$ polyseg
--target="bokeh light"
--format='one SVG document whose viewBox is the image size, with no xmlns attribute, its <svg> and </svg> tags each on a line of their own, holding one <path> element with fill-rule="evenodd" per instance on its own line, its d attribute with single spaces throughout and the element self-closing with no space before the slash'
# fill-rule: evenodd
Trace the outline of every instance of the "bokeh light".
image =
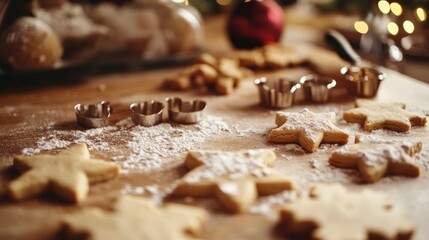
<svg viewBox="0 0 429 240">
<path fill-rule="evenodd" d="M 399 29 L 398 25 L 394 22 L 390 22 L 390 24 L 389 22 L 387 26 L 388 32 L 392 35 L 397 35 L 399 31 Z"/>
<path fill-rule="evenodd" d="M 422 22 L 426 20 L 427 18 L 427 13 L 424 9 L 420 7 L 421 8 L 417 8 L 416 11 L 416 15 L 419 21 L 423 21 Z"/>
<path fill-rule="evenodd" d="M 414 24 L 411 21 L 407 20 L 403 22 L 403 27 L 406 32 L 410 34 L 414 32 L 415 28 Z"/>
<path fill-rule="evenodd" d="M 362 34 L 366 34 L 368 32 L 369 28 L 368 24 L 364 21 L 357 21 L 354 23 L 354 27 L 356 31 Z"/>
<path fill-rule="evenodd" d="M 188 0 L 171 0 L 174 2 L 179 3 L 183 3 L 187 5 L 189 4 Z"/>
<path fill-rule="evenodd" d="M 216 0 L 216 2 L 220 5 L 227 5 L 231 4 L 232 1 L 230 0 Z"/>
<path fill-rule="evenodd" d="M 394 15 L 399 16 L 401 15 L 403 11 L 402 7 L 399 3 L 395 2 L 392 2 L 390 5 L 390 9 Z"/>
<path fill-rule="evenodd" d="M 386 0 L 382 0 L 378 2 L 378 6 L 380 11 L 385 14 L 388 14 L 390 10 L 390 6 L 389 2 L 386 1 Z"/>
</svg>

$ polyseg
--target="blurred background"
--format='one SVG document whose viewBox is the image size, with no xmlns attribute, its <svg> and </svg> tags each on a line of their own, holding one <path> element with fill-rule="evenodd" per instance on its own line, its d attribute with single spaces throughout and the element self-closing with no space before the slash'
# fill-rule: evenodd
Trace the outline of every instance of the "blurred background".
<svg viewBox="0 0 429 240">
<path fill-rule="evenodd" d="M 324 40 L 324 32 L 330 28 L 336 29 L 346 37 L 364 58 L 377 64 L 391 68 L 423 81 L 429 82 L 427 66 L 429 57 L 429 22 L 427 17 L 429 1 L 425 0 L 398 1 L 354 0 L 280 0 L 276 2 L 283 7 L 284 15 L 285 31 L 281 41 L 288 43 L 299 42 L 307 42 L 326 47 Z M 205 15 L 230 14 L 237 6 L 242 7 L 245 1 L 233 0 L 189 0 L 189 4 L 194 6 Z M 176 1 L 186 3 L 186 1 L 176 0 Z"/>
<path fill-rule="evenodd" d="M 380 0 L 215 0 L 89 0 L 85 1 L 51 0 L 3 0 L 0 4 L 0 79 L 6 80 L 14 77 L 37 73 L 48 74 L 53 71 L 64 70 L 76 71 L 74 67 L 91 66 L 91 70 L 108 69 L 135 68 L 157 66 L 167 66 L 188 62 L 204 51 L 215 53 L 227 52 L 232 49 L 250 49 L 274 42 L 290 45 L 297 43 L 307 43 L 329 48 L 324 41 L 325 32 L 329 29 L 335 29 L 344 35 L 352 45 L 368 61 L 391 68 L 422 81 L 429 82 L 427 65 L 429 58 L 429 25 L 427 17 L 429 2 L 425 0 L 394 1 Z"/>
</svg>

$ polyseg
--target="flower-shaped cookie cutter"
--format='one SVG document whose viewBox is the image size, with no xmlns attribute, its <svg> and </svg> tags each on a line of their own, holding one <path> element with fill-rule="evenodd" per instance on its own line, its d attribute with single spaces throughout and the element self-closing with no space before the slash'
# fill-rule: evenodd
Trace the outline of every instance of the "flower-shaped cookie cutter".
<svg viewBox="0 0 429 240">
<path fill-rule="evenodd" d="M 331 91 L 336 85 L 336 81 L 329 77 L 313 74 L 308 75 L 300 77 L 300 82 L 303 87 L 305 95 L 306 100 L 311 102 L 322 103 L 329 101 L 331 95 Z"/>
<path fill-rule="evenodd" d="M 268 78 L 264 76 L 253 81 L 258 88 L 260 97 L 260 104 L 265 107 L 269 108 L 276 109 L 288 108 L 292 106 L 294 101 L 294 96 L 297 90 L 301 88 L 301 84 L 290 80 L 285 78 L 276 77 L 272 77 Z"/>
<path fill-rule="evenodd" d="M 153 100 L 149 101 L 133 103 L 130 106 L 131 113 L 131 117 L 133 121 L 136 125 L 141 125 L 147 127 L 153 126 L 161 123 L 162 121 L 163 111 L 164 107 L 163 103 L 156 101 Z"/>
<path fill-rule="evenodd" d="M 188 101 L 184 101 L 180 98 L 168 98 L 166 99 L 168 106 L 168 112 L 169 120 L 179 123 L 186 124 L 191 124 L 199 122 L 203 117 L 203 111 L 206 106 L 206 102 L 201 100 Z"/>
<path fill-rule="evenodd" d="M 352 86 L 351 89 L 354 94 L 359 97 L 369 98 L 375 96 L 382 81 L 386 79 L 386 74 L 374 68 L 366 67 L 360 67 L 356 65 L 353 65 L 349 67 L 344 67 L 341 69 L 341 73 L 346 80 L 350 81 Z"/>
<path fill-rule="evenodd" d="M 103 127 L 108 125 L 108 121 L 112 110 L 109 102 L 101 101 L 100 103 L 87 105 L 83 104 L 78 104 L 74 106 L 76 116 L 76 120 L 78 124 L 86 128 L 96 128 Z"/>
</svg>

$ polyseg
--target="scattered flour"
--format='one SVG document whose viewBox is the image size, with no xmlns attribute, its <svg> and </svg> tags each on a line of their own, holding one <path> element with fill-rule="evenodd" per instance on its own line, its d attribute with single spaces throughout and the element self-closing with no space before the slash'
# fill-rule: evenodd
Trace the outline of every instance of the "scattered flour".
<svg viewBox="0 0 429 240">
<path fill-rule="evenodd" d="M 424 168 L 425 172 L 429 170 L 429 150 L 426 150 L 420 153 L 415 155 L 414 158 L 417 163 L 418 164 Z"/>
<path fill-rule="evenodd" d="M 241 126 L 239 125 L 237 125 L 232 128 L 237 137 L 246 137 L 252 134 L 259 135 L 264 135 L 266 134 L 266 130 L 265 129 L 247 128 L 241 128 Z"/>
<path fill-rule="evenodd" d="M 194 171 L 184 179 L 189 183 L 195 183 L 207 180 L 211 180 L 226 176 L 231 180 L 240 179 L 247 176 L 262 177 L 271 174 L 271 169 L 267 167 L 265 161 L 270 152 L 265 149 L 259 149 L 257 150 L 250 150 L 238 152 L 229 152 L 207 151 L 198 151 L 192 152 L 193 156 L 199 160 L 204 164 L 204 167 L 200 168 L 199 171 Z"/>
<path fill-rule="evenodd" d="M 275 149 L 280 151 L 282 152 L 286 152 L 290 154 L 300 155 L 304 155 L 308 154 L 300 145 L 296 144 L 293 144 L 290 143 L 286 144 L 272 144 L 272 145 L 277 147 Z"/>
<path fill-rule="evenodd" d="M 171 157 L 175 157 L 191 149 L 196 148 L 207 139 L 219 136 L 221 132 L 231 132 L 227 124 L 220 118 L 212 116 L 208 116 L 199 123 L 194 125 L 172 125 L 168 123 L 161 124 L 151 127 L 135 126 L 129 118 L 119 122 L 116 125 L 100 128 L 84 130 L 53 130 L 51 124 L 47 126 L 47 136 L 42 136 L 36 140 L 36 146 L 23 149 L 21 154 L 28 155 L 37 154 L 43 151 L 47 151 L 61 148 L 65 148 L 76 143 L 85 143 L 90 150 L 95 150 L 107 153 L 126 171 L 130 170 L 145 171 L 143 172 L 161 168 L 165 163 L 165 158 Z"/>
<path fill-rule="evenodd" d="M 155 185 L 138 186 L 134 186 L 129 184 L 125 184 L 122 188 L 121 190 L 121 194 L 128 195 L 137 195 L 141 196 L 144 195 L 151 198 L 154 203 L 160 205 L 162 204 L 164 200 L 174 189 L 177 185 L 174 183 L 166 187 L 163 187 L 159 185 L 153 184 Z"/>
<path fill-rule="evenodd" d="M 283 205 L 286 203 L 290 202 L 295 201 L 298 199 L 298 195 L 299 195 L 297 191 L 284 191 L 277 194 L 259 198 L 258 201 L 253 204 L 248 210 L 251 213 L 256 214 L 267 215 L 271 213 L 275 208 Z"/>
<path fill-rule="evenodd" d="M 349 183 L 353 182 L 356 183 L 361 182 L 361 179 L 357 170 L 353 169 L 341 169 L 331 166 L 326 162 L 321 160 L 309 159 L 309 163 L 312 169 L 309 171 L 304 173 L 302 178 L 299 179 L 305 180 L 306 183 L 316 183 L 321 182 L 328 183 L 332 182 Z"/>
</svg>

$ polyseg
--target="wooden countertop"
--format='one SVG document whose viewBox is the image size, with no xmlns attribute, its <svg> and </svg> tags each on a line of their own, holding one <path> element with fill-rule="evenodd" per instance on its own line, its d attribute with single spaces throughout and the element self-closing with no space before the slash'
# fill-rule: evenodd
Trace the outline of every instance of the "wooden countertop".
<svg viewBox="0 0 429 240">
<path fill-rule="evenodd" d="M 228 125 L 230 132 L 220 134 L 216 136 L 206 136 L 204 142 L 195 144 L 199 149 L 233 150 L 270 147 L 276 151 L 278 158 L 275 168 L 281 172 L 296 179 L 300 187 L 304 189 L 317 182 L 340 182 L 353 189 L 370 188 L 388 192 L 394 196 L 395 202 L 406 216 L 416 222 L 418 228 L 414 239 L 425 239 L 429 234 L 429 194 L 426 190 L 429 179 L 428 168 L 429 164 L 425 164 L 422 176 L 416 179 L 398 177 L 388 178 L 374 184 L 364 185 L 355 181 L 356 175 L 348 177 L 349 172 L 326 167 L 327 156 L 334 146 L 327 146 L 313 154 L 303 153 L 283 146 L 267 143 L 265 134 L 274 126 L 274 112 L 258 107 L 258 95 L 251 79 L 247 79 L 234 93 L 228 96 L 217 96 L 198 91 L 182 92 L 178 93 L 160 89 L 162 79 L 182 70 L 178 67 L 144 71 L 124 72 L 88 77 L 73 84 L 46 86 L 32 89 L 3 91 L 0 96 L 0 239 L 52 239 L 59 224 L 59 219 L 63 213 L 72 210 L 76 207 L 58 202 L 48 197 L 37 198 L 18 203 L 11 201 L 4 197 L 5 186 L 9 180 L 16 176 L 10 169 L 12 162 L 12 155 L 21 153 L 24 148 L 35 147 L 40 140 L 54 131 L 86 131 L 76 125 L 73 106 L 78 103 L 94 103 L 104 99 L 113 103 L 114 111 L 111 121 L 113 124 L 129 117 L 128 105 L 133 102 L 154 99 L 161 100 L 166 97 L 177 96 L 188 99 L 199 98 L 208 101 L 207 117 L 218 117 Z M 192 205 L 204 207 L 211 211 L 211 216 L 201 236 L 205 239 L 278 239 L 273 230 L 277 214 L 265 215 L 244 214 L 231 215 L 219 210 L 215 202 L 209 199 L 189 200 Z M 183 174 L 180 164 L 183 160 L 184 151 L 175 155 L 167 166 L 147 172 L 135 171 L 125 172 L 115 180 L 92 186 L 89 197 L 81 206 L 107 206 L 110 202 L 110 197 L 118 194 L 127 186 L 167 185 Z M 381 101 L 398 101 L 406 103 L 412 110 L 429 115 L 429 85 L 390 70 L 385 70 L 389 78 L 381 85 L 376 100 Z M 398 134 L 387 131 L 376 132 L 390 138 L 419 140 L 424 143 L 423 161 L 429 161 L 429 126 L 413 129 L 410 133 Z M 306 106 L 314 111 L 336 111 L 339 116 L 344 110 L 353 107 L 353 97 L 336 99 L 325 105 L 300 104 L 286 111 L 298 111 Z M 207 27 L 208 50 L 217 54 L 227 52 L 230 47 L 222 35 L 212 36 L 222 24 L 209 20 Z M 273 74 L 281 74 L 287 76 L 296 76 L 310 70 L 304 68 L 282 70 Z M 98 150 L 91 150 L 91 154 L 111 160 L 110 155 Z M 342 126 L 358 134 L 366 134 L 356 126 Z M 107 143 L 111 148 L 122 147 L 116 141 L 107 139 Z M 321 162 L 322 170 L 312 167 L 309 160 Z"/>
</svg>

